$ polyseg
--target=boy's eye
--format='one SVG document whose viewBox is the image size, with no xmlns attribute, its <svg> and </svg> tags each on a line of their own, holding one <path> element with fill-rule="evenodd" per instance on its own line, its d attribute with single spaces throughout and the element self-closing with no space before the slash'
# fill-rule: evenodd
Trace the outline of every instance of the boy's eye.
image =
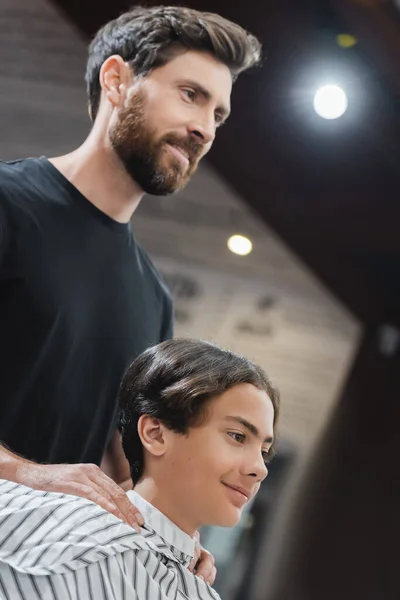
<svg viewBox="0 0 400 600">
<path fill-rule="evenodd" d="M 272 457 L 269 453 L 268 451 L 263 451 L 262 454 L 263 459 L 265 464 L 269 464 L 270 460 L 271 462 Z"/>
<path fill-rule="evenodd" d="M 245 439 L 245 435 L 243 433 L 233 432 L 228 432 L 228 435 L 230 435 L 230 437 L 239 443 L 243 443 Z"/>
</svg>

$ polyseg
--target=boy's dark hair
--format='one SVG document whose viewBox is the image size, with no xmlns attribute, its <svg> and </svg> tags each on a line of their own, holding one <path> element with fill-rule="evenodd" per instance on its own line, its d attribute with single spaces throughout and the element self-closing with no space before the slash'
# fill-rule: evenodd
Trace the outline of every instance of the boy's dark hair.
<svg viewBox="0 0 400 600">
<path fill-rule="evenodd" d="M 143 474 L 144 462 L 143 448 L 138 432 L 138 422 L 141 415 L 148 415 L 159 420 L 169 429 L 177 433 L 186 434 L 190 428 L 198 425 L 206 414 L 207 400 L 222 394 L 237 384 L 248 383 L 267 393 L 274 407 L 274 440 L 276 436 L 276 429 L 280 404 L 278 391 L 274 388 L 264 371 L 244 357 L 219 347 L 215 344 L 199 340 L 178 339 L 169 340 L 148 349 L 139 356 L 127 370 L 122 381 L 119 394 L 120 415 L 119 424 L 124 452 L 129 462 L 133 482 L 137 483 Z M 273 446 L 270 451 L 271 456 L 274 451 Z"/>
<path fill-rule="evenodd" d="M 261 58 L 261 46 L 258 40 L 238 25 L 214 13 L 200 12 L 190 8 L 169 6 L 142 7 L 138 6 L 106 24 L 98 31 L 89 47 L 89 54 L 85 78 L 87 87 L 90 115 L 94 122 L 100 103 L 101 89 L 99 77 L 101 67 L 105 60 L 114 54 L 121 56 L 134 70 L 136 76 L 145 75 L 155 68 L 165 65 L 173 58 L 184 51 L 189 50 L 208 52 L 230 69 L 234 81 L 241 72 L 259 63 Z"/>
</svg>

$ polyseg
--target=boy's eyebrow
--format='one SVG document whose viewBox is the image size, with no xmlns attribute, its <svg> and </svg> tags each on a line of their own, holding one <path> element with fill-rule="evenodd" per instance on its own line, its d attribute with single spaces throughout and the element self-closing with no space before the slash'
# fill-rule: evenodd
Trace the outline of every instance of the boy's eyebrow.
<svg viewBox="0 0 400 600">
<path fill-rule="evenodd" d="M 260 437 L 260 434 L 256 426 L 251 423 L 245 419 L 239 416 L 229 416 L 225 417 L 225 419 L 226 420 L 234 421 L 240 424 L 246 428 L 254 437 Z M 267 443 L 272 444 L 274 439 L 272 436 L 268 436 L 268 437 L 264 439 L 264 443 Z"/>
<path fill-rule="evenodd" d="M 185 85 L 192 87 L 199 93 L 203 96 L 205 100 L 209 101 L 213 97 L 209 90 L 204 87 L 195 81 L 193 80 L 185 80 Z M 228 118 L 230 114 L 230 110 L 228 107 L 221 105 L 216 110 L 222 114 L 224 121 Z"/>
</svg>

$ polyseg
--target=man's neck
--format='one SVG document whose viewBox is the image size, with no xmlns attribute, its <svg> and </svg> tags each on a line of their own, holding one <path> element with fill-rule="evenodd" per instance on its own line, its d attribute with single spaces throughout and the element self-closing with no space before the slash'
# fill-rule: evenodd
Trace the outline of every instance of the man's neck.
<svg viewBox="0 0 400 600">
<path fill-rule="evenodd" d="M 100 210 L 114 220 L 121 223 L 128 223 L 144 194 L 141 188 L 133 181 L 112 149 L 104 145 L 94 134 L 90 134 L 84 143 L 76 150 L 64 156 L 49 159 L 52 164 L 93 204 Z"/>
<path fill-rule="evenodd" d="M 156 508 L 185 533 L 192 537 L 200 525 L 199 523 L 191 522 L 190 516 L 186 514 L 188 504 L 182 507 L 182 499 L 178 500 L 172 497 L 169 490 L 166 494 L 163 486 L 159 486 L 153 478 L 147 477 L 134 486 L 134 491 Z"/>
</svg>

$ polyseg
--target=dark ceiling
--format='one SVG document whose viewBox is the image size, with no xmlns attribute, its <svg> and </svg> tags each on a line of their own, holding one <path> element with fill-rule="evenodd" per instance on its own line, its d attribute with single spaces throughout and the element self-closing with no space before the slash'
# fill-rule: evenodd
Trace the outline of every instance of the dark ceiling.
<svg viewBox="0 0 400 600">
<path fill-rule="evenodd" d="M 364 324 L 373 327 L 385 321 L 400 325 L 400 200 L 398 190 L 400 175 L 400 11 L 388 0 L 187 0 L 186 4 L 194 8 L 216 12 L 239 23 L 257 35 L 263 43 L 266 59 L 262 68 L 239 77 L 233 96 L 233 113 L 228 125 L 220 131 L 210 156 L 211 162 L 267 224 L 272 227 Z M 104 23 L 133 4 L 124 0 L 54 0 L 88 38 Z M 349 110 L 343 118 L 336 121 L 325 121 L 317 117 L 312 108 L 313 92 L 318 85 L 332 80 L 345 84 L 349 97 Z M 346 50 L 338 46 L 335 35 L 348 31 L 357 37 L 358 45 Z"/>
</svg>

